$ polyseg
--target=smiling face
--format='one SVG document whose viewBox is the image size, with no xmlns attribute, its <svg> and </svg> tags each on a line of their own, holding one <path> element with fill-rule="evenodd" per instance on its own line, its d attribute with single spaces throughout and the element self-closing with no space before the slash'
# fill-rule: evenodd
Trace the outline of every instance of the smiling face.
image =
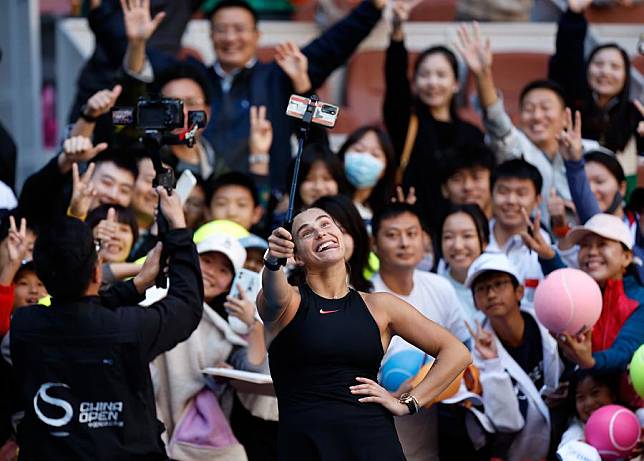
<svg viewBox="0 0 644 461">
<path fill-rule="evenodd" d="M 14 309 L 35 304 L 42 298 L 47 295 L 47 291 L 35 272 L 28 270 L 24 270 L 14 281 L 14 302 L 13 307 Z"/>
<path fill-rule="evenodd" d="M 520 113 L 520 124 L 523 131 L 532 143 L 542 149 L 547 149 L 549 145 L 555 143 L 565 124 L 565 108 L 563 103 L 559 97 L 554 91 L 544 88 L 535 88 L 526 94 L 521 104 Z"/>
<path fill-rule="evenodd" d="M 295 259 L 298 264 L 303 265 L 308 269 L 319 267 L 327 267 L 336 263 L 345 261 L 345 245 L 342 231 L 329 215 L 324 211 L 318 208 L 312 208 L 298 214 L 294 219 L 292 229 L 296 248 Z"/>
<path fill-rule="evenodd" d="M 204 300 L 208 303 L 218 296 L 229 291 L 234 275 L 234 271 L 231 263 L 227 256 L 220 252 L 207 252 L 199 255 L 200 264 L 204 288 Z"/>
<path fill-rule="evenodd" d="M 299 193 L 302 203 L 307 206 L 312 205 L 315 201 L 321 197 L 333 195 L 337 195 L 339 189 L 336 181 L 327 167 L 322 161 L 315 161 L 311 167 L 302 182 L 299 188 Z"/>
<path fill-rule="evenodd" d="M 489 271 L 483 273 L 475 279 L 472 288 L 475 304 L 477 308 L 490 318 L 498 318 L 505 317 L 514 310 L 518 310 L 524 291 L 523 286 L 520 285 L 514 286 L 512 277 L 507 273 L 495 271 Z"/>
<path fill-rule="evenodd" d="M 458 92 L 459 85 L 449 61 L 443 53 L 437 52 L 425 57 L 419 67 L 415 77 L 415 88 L 417 95 L 422 102 L 432 109 L 443 108 L 449 108 L 454 95 Z"/>
<path fill-rule="evenodd" d="M 261 207 L 255 205 L 252 193 L 246 188 L 240 185 L 230 184 L 219 187 L 211 199 L 210 208 L 210 217 L 215 220 L 223 219 L 232 221 L 237 223 L 248 230 L 260 220 L 262 215 L 262 211 Z"/>
<path fill-rule="evenodd" d="M 99 163 L 96 167 L 91 180 L 94 186 L 96 194 L 90 206 L 90 211 L 102 204 L 107 204 L 120 205 L 124 207 L 129 207 L 132 198 L 135 180 L 133 174 L 129 171 L 119 167 L 113 162 L 108 161 Z"/>
<path fill-rule="evenodd" d="M 219 63 L 226 72 L 244 67 L 255 55 L 260 34 L 256 27 L 252 14 L 244 8 L 238 7 L 227 7 L 219 10 L 212 18 L 212 36 L 213 44 Z"/>
<path fill-rule="evenodd" d="M 615 48 L 605 48 L 595 53 L 589 64 L 587 77 L 589 85 L 593 92 L 603 98 L 608 99 L 618 95 L 622 90 L 624 86 L 626 77 L 625 65 L 623 57 L 619 50 Z"/>
<path fill-rule="evenodd" d="M 444 222 L 442 232 L 442 240 L 441 244 L 443 257 L 449 266 L 451 270 L 463 273 L 466 272 L 474 260 L 480 255 L 484 248 L 479 239 L 476 226 L 472 218 L 467 213 L 459 212 L 448 216 Z"/>
<path fill-rule="evenodd" d="M 597 201 L 600 209 L 605 212 L 612 204 L 617 193 L 620 191 L 623 197 L 626 187 L 625 183 L 620 185 L 615 178 L 605 166 L 600 163 L 590 161 L 585 163 L 585 171 L 591 190 Z"/>
<path fill-rule="evenodd" d="M 578 383 L 575 396 L 575 403 L 577 412 L 580 419 L 583 423 L 586 423 L 591 414 L 600 407 L 615 403 L 615 397 L 609 387 L 602 383 L 597 381 L 591 376 L 586 376 Z"/>
<path fill-rule="evenodd" d="M 522 211 L 523 209 L 529 215 L 539 202 L 539 196 L 532 181 L 527 179 L 513 178 L 499 178 L 495 184 L 492 193 L 492 200 L 493 214 L 499 224 L 507 229 L 519 228 L 526 225 L 525 218 Z"/>
<path fill-rule="evenodd" d="M 425 254 L 425 242 L 421 225 L 417 216 L 408 212 L 404 212 L 400 214 L 381 221 L 375 240 L 376 251 L 381 263 L 381 270 L 400 270 L 404 271 L 413 270 L 419 263 Z"/>
<path fill-rule="evenodd" d="M 132 230 L 128 224 L 117 222 L 116 225 L 116 231 L 110 241 L 102 242 L 101 251 L 101 255 L 106 263 L 114 263 L 125 262 L 131 250 L 133 243 L 133 234 Z M 93 230 L 93 234 L 95 238 L 98 238 L 98 225 Z"/>
<path fill-rule="evenodd" d="M 621 243 L 591 233 L 587 235 L 579 241 L 579 248 L 578 259 L 580 269 L 589 274 L 602 287 L 607 280 L 615 279 L 618 280 L 622 279 L 625 271 L 628 266 L 632 261 L 632 253 L 624 248 Z"/>
</svg>

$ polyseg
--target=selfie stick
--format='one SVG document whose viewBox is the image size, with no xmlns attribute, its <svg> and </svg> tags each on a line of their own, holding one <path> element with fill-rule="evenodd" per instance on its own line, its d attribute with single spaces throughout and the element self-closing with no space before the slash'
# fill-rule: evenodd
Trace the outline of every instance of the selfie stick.
<svg viewBox="0 0 644 461">
<path fill-rule="evenodd" d="M 293 176 L 290 189 L 289 201 L 285 223 L 282 226 L 290 232 L 291 231 L 294 209 L 295 198 L 301 161 L 305 139 L 307 138 L 316 106 L 316 105 L 320 98 L 316 95 L 312 95 L 303 116 L 298 133 L 298 148 L 295 160 Z M 286 258 L 280 258 L 278 262 L 281 266 L 286 266 Z"/>
</svg>

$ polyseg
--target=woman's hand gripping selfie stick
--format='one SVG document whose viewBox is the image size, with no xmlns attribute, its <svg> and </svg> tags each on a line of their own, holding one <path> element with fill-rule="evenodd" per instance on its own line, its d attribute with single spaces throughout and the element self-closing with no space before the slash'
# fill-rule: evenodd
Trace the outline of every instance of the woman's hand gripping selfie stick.
<svg viewBox="0 0 644 461">
<path fill-rule="evenodd" d="M 301 159 L 303 151 L 304 143 L 308 135 L 317 103 L 319 99 L 317 95 L 312 95 L 308 103 L 305 111 L 301 120 L 301 124 L 298 133 L 298 147 L 295 161 L 293 177 L 290 188 L 289 201 L 287 212 L 286 219 L 282 227 L 291 232 L 294 209 L 294 205 L 300 167 Z M 286 258 L 279 258 L 278 263 L 282 266 L 286 266 Z"/>
</svg>

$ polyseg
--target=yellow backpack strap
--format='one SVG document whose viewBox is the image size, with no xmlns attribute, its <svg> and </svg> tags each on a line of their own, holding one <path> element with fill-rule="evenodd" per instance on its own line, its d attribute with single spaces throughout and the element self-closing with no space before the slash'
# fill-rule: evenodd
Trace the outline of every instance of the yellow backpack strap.
<svg viewBox="0 0 644 461">
<path fill-rule="evenodd" d="M 396 184 L 401 185 L 405 171 L 409 162 L 416 138 L 418 129 L 418 116 L 413 112 L 410 116 L 408 129 L 403 150 L 401 157 L 400 164 L 396 173 Z"/>
</svg>

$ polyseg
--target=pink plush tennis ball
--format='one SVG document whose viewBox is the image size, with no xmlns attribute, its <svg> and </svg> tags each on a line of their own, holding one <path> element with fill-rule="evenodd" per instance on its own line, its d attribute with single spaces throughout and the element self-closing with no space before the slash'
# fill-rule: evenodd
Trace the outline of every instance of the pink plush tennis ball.
<svg viewBox="0 0 644 461">
<path fill-rule="evenodd" d="M 541 281 L 535 290 L 534 303 L 537 318 L 547 329 L 557 334 L 565 333 L 576 335 L 593 326 L 600 317 L 602 306 L 602 296 L 599 286 L 589 275 L 578 269 L 565 268 L 554 271 Z"/>
<path fill-rule="evenodd" d="M 586 442 L 597 449 L 603 460 L 614 460 L 625 457 L 629 454 L 636 445 L 640 436 L 640 424 L 636 415 L 631 411 L 619 405 L 607 405 L 598 409 L 592 413 L 586 424 L 585 431 Z"/>
</svg>

